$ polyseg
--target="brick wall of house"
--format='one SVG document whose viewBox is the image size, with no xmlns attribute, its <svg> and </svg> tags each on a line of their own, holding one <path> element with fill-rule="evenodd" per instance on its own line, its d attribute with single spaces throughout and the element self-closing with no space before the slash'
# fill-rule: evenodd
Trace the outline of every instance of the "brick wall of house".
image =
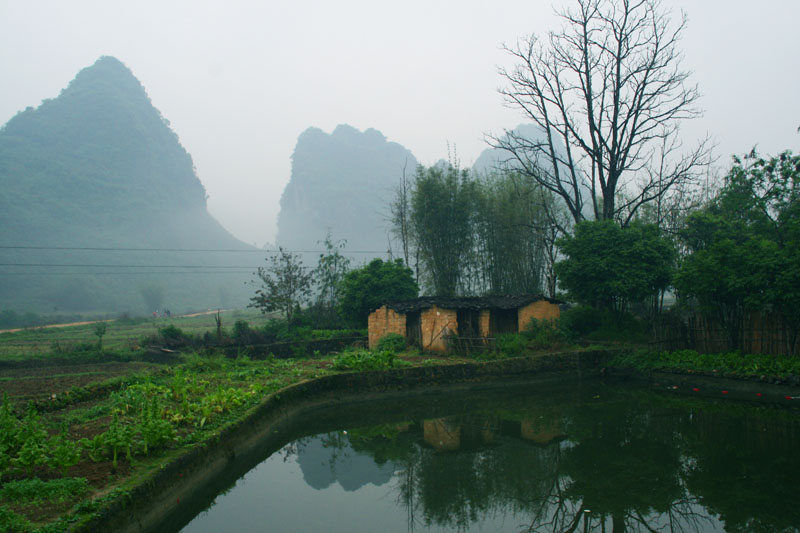
<svg viewBox="0 0 800 533">
<path fill-rule="evenodd" d="M 518 323 L 520 332 L 525 330 L 530 322 L 531 318 L 535 318 L 538 320 L 553 320 L 560 317 L 560 309 L 558 305 L 549 302 L 545 300 L 539 300 L 519 309 L 518 312 Z"/>
<path fill-rule="evenodd" d="M 406 316 L 384 306 L 370 313 L 368 320 L 368 329 L 369 349 L 374 348 L 382 337 L 389 333 L 396 333 L 406 337 Z"/>
<path fill-rule="evenodd" d="M 450 451 L 459 450 L 461 443 L 461 426 L 449 423 L 446 419 L 423 420 L 423 438 L 425 442 L 431 446 L 437 451 Z"/>
<path fill-rule="evenodd" d="M 490 325 L 490 319 L 491 313 L 489 309 L 484 309 L 480 311 L 479 318 L 479 333 L 481 337 L 489 337 Z"/>
<path fill-rule="evenodd" d="M 430 351 L 443 352 L 447 352 L 447 345 L 444 337 L 449 333 L 458 333 L 457 310 L 443 309 L 434 305 L 421 313 L 421 322 L 422 344 L 423 350 Z"/>
</svg>

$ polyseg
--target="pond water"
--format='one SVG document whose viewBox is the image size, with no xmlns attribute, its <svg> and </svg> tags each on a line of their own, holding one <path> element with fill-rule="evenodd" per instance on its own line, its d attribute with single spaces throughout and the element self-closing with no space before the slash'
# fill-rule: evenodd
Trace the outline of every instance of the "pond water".
<svg viewBox="0 0 800 533">
<path fill-rule="evenodd" d="M 577 382 L 554 385 L 531 384 L 487 390 L 438 393 L 317 411 L 263 461 L 236 480 L 226 482 L 209 506 L 181 529 L 186 532 L 251 531 L 305 532 L 484 531 L 510 532 L 593 531 L 775 532 L 800 530 L 800 410 L 724 399 L 705 399 L 630 385 Z"/>
</svg>

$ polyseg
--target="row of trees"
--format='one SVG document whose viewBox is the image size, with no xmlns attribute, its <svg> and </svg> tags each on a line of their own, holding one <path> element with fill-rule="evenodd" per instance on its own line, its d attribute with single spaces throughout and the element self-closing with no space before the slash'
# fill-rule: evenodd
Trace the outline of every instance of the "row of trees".
<svg viewBox="0 0 800 533">
<path fill-rule="evenodd" d="M 411 299 L 417 297 L 419 290 L 411 270 L 403 264 L 402 260 L 386 261 L 375 259 L 359 268 L 350 269 L 350 259 L 341 254 L 345 241 L 335 241 L 329 233 L 324 240 L 325 252 L 320 254 L 316 267 L 310 269 L 304 265 L 301 256 L 279 248 L 278 252 L 267 259 L 268 266 L 259 268 L 256 273 L 259 285 L 249 305 L 265 312 L 280 312 L 291 326 L 304 306 L 308 305 L 307 313 L 318 327 L 338 328 L 345 323 L 359 327 L 365 326 L 369 312 L 389 300 Z"/>
<path fill-rule="evenodd" d="M 416 266 L 416 274 L 427 292 L 439 295 L 537 293 L 551 280 L 552 235 L 548 234 L 548 208 L 552 208 L 552 200 L 531 177 L 513 173 L 497 173 L 478 175 L 449 164 L 439 164 L 432 167 L 418 167 L 413 180 L 402 179 L 390 207 L 393 236 L 399 241 L 404 260 Z"/>
<path fill-rule="evenodd" d="M 442 295 L 501 294 L 563 291 L 572 300 L 622 313 L 637 304 L 655 313 L 661 309 L 665 293 L 672 288 L 684 306 L 714 316 L 723 325 L 734 348 L 746 313 L 775 313 L 790 331 L 788 349 L 793 352 L 800 326 L 800 248 L 796 182 L 800 173 L 800 160 L 789 152 L 765 159 L 754 153 L 735 161 L 718 192 L 712 195 L 713 184 L 700 185 L 700 177 L 710 177 L 710 148 L 705 140 L 686 150 L 679 137 L 681 121 L 699 115 L 697 88 L 689 83 L 689 72 L 683 69 L 678 43 L 686 23 L 685 15 L 673 22 L 658 0 L 575 0 L 575 8 L 561 11 L 562 27 L 542 39 L 532 35 L 506 48 L 517 65 L 500 71 L 506 85 L 501 91 L 508 105 L 518 109 L 538 127 L 539 136 L 509 130 L 489 140 L 501 154 L 494 172 L 478 175 L 448 163 L 418 168 L 412 178 L 404 174 L 390 206 L 392 231 L 404 260 L 427 293 Z M 330 294 L 323 286 L 345 288 L 344 273 L 325 280 L 319 294 Z M 267 306 L 264 294 L 256 306 Z"/>
<path fill-rule="evenodd" d="M 500 72 L 507 85 L 500 91 L 509 106 L 518 109 L 539 128 L 539 136 L 516 129 L 488 139 L 501 155 L 494 174 L 479 176 L 451 166 L 420 167 L 412 181 L 404 177 L 391 204 L 392 229 L 407 262 L 414 265 L 426 291 L 442 295 L 537 292 L 543 288 L 553 297 L 558 289 L 572 300 L 622 313 L 636 303 L 655 313 L 662 308 L 665 293 L 672 289 L 683 306 L 716 318 L 736 348 L 745 315 L 752 312 L 776 315 L 787 330 L 787 350 L 793 353 L 800 327 L 800 248 L 797 209 L 798 157 L 788 152 L 766 159 L 754 153 L 735 161 L 716 194 L 709 180 L 712 160 L 707 139 L 686 150 L 679 137 L 681 121 L 699 116 L 698 91 L 683 68 L 678 43 L 686 24 L 686 14 L 673 21 L 658 1 L 575 0 L 575 8 L 558 12 L 564 25 L 542 39 L 533 35 L 505 48 L 517 64 Z"/>
</svg>

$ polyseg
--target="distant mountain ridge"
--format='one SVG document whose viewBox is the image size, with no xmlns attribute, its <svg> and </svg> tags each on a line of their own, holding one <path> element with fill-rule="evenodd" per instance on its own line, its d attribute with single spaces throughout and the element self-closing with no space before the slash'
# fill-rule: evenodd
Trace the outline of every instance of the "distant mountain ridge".
<svg viewBox="0 0 800 533">
<path fill-rule="evenodd" d="M 44 101 L 38 108 L 28 107 L 0 128 L 0 245 L 29 245 L 59 247 L 253 249 L 228 233 L 206 210 L 206 192 L 195 172 L 192 159 L 130 70 L 116 58 L 106 56 L 79 72 L 57 98 Z M 136 288 L 144 283 L 161 285 L 172 306 L 203 307 L 219 305 L 216 294 L 228 284 L 223 278 L 194 276 L 98 276 L 92 265 L 110 264 L 173 265 L 196 263 L 219 266 L 229 260 L 176 254 L 104 254 L 76 251 L 34 256 L 32 251 L 1 249 L 0 262 L 10 264 L 85 264 L 89 275 L 78 277 L 76 269 L 29 267 L 28 277 L 0 273 L 0 308 L 37 309 L 59 308 L 80 310 L 95 309 L 117 309 L 134 310 L 143 306 Z M 85 294 L 76 299 L 69 296 L 68 284 Z M 242 282 L 228 278 L 240 294 Z"/>
<path fill-rule="evenodd" d="M 286 248 L 296 250 L 319 249 L 319 244 L 329 230 L 334 240 L 346 240 L 348 250 L 371 250 L 379 252 L 387 250 L 388 204 L 404 170 L 408 178 L 413 178 L 418 162 L 411 152 L 398 143 L 388 141 L 382 133 L 371 128 L 362 132 L 343 123 L 328 134 L 317 128 L 308 128 L 298 138 L 292 158 L 292 171 L 290 180 L 281 196 L 278 224 L 277 244 Z"/>
</svg>

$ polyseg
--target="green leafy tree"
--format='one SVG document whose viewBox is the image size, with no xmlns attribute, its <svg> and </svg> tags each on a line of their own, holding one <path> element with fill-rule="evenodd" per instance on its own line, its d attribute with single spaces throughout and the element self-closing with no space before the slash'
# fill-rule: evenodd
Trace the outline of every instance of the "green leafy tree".
<svg viewBox="0 0 800 533">
<path fill-rule="evenodd" d="M 352 324 L 364 327 L 367 323 L 367 318 L 370 312 L 388 302 L 417 298 L 419 290 L 411 270 L 405 266 L 401 259 L 385 262 L 380 259 L 375 259 L 363 267 L 351 271 L 346 274 L 342 283 L 340 309 L 342 316 Z"/>
<path fill-rule="evenodd" d="M 510 173 L 491 174 L 476 182 L 475 227 L 475 253 L 485 292 L 496 294 L 531 294 L 541 292 L 547 264 L 546 255 L 546 238 L 547 216 L 540 202 L 543 198 L 541 189 L 531 177 Z"/>
<path fill-rule="evenodd" d="M 677 253 L 672 243 L 653 225 L 634 223 L 623 229 L 612 221 L 601 221 L 585 221 L 576 225 L 574 235 L 563 238 L 558 242 L 566 258 L 556 264 L 556 270 L 562 285 L 575 300 L 595 307 L 609 309 L 622 313 L 630 303 L 643 301 L 649 298 L 659 302 L 659 295 L 670 285 Z"/>
<path fill-rule="evenodd" d="M 341 283 L 349 269 L 350 259 L 339 252 L 347 245 L 345 240 L 334 241 L 329 231 L 323 243 L 326 251 L 319 256 L 317 267 L 313 270 L 313 275 L 318 291 L 315 307 L 318 322 L 326 326 L 335 326 L 338 318 L 338 304 L 341 297 Z"/>
<path fill-rule="evenodd" d="M 269 260 L 269 267 L 260 267 L 256 273 L 261 283 L 261 287 L 256 290 L 256 294 L 250 300 L 249 307 L 259 308 L 263 313 L 278 311 L 283 313 L 288 323 L 292 324 L 292 319 L 297 308 L 308 300 L 311 294 L 313 274 L 305 269 L 299 255 L 284 251 L 281 246 L 278 254 L 273 255 Z"/>
<path fill-rule="evenodd" d="M 675 286 L 683 302 L 696 302 L 700 311 L 718 319 L 725 331 L 731 348 L 739 347 L 743 319 L 748 312 L 772 311 L 779 314 L 786 329 L 787 352 L 794 353 L 800 327 L 800 190 L 797 183 L 800 172 L 800 157 L 787 152 L 773 158 L 761 158 L 755 151 L 743 158 L 736 158 L 721 190 L 706 208 L 689 216 L 681 237 L 687 252 L 675 280 Z"/>
<path fill-rule="evenodd" d="M 94 335 L 98 337 L 98 350 L 102 350 L 102 337 L 106 334 L 107 328 L 107 322 L 99 322 L 96 323 L 93 331 Z"/>
<path fill-rule="evenodd" d="M 412 199 L 411 223 L 422 262 L 432 289 L 438 295 L 455 295 L 465 280 L 463 274 L 474 242 L 475 184 L 466 170 L 461 170 L 451 165 L 446 166 L 418 167 Z"/>
</svg>

